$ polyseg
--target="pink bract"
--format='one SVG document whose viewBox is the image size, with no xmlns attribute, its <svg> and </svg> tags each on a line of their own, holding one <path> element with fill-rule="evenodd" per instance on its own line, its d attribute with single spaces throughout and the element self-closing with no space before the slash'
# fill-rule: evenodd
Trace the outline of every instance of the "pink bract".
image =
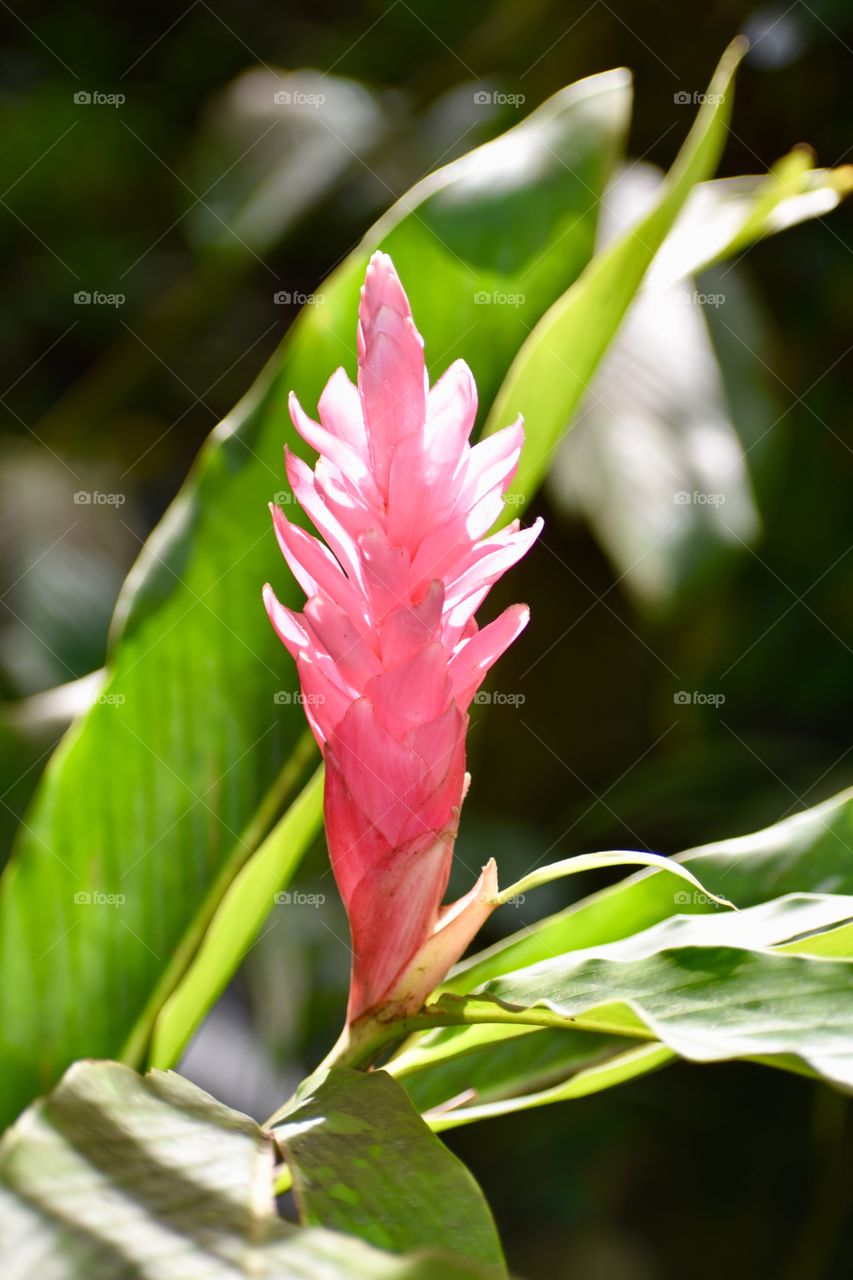
<svg viewBox="0 0 853 1280">
<path fill-rule="evenodd" d="M 469 440 L 477 409 L 476 385 L 467 364 L 458 359 L 430 389 L 419 335 L 404 291 L 389 256 L 375 252 L 368 266 L 359 306 L 357 388 L 340 368 L 330 378 L 318 402 L 319 423 L 311 420 L 291 393 L 290 414 L 300 436 L 320 455 L 313 469 L 286 449 L 287 474 L 295 496 L 326 545 L 271 507 L 281 552 L 308 598 L 302 614 L 281 605 L 268 584 L 263 597 L 273 626 L 297 663 L 306 714 L 326 762 L 325 821 L 332 866 L 348 914 L 353 954 L 348 1020 L 380 1008 L 400 1016 L 416 1009 L 457 960 L 494 906 L 496 868 L 490 860 L 470 892 L 453 905 L 442 906 L 465 787 L 465 743 L 469 705 L 492 664 L 527 624 L 527 606 L 513 605 L 481 630 L 473 617 L 495 581 L 528 550 L 540 532 L 541 522 L 522 530 L 517 523 L 486 537 L 504 507 L 503 497 L 516 471 L 523 440 L 521 420 L 471 447 Z"/>
</svg>

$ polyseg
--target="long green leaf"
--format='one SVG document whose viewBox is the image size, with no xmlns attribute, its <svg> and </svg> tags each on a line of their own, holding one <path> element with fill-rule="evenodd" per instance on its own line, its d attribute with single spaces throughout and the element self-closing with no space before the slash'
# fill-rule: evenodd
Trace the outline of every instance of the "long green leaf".
<svg viewBox="0 0 853 1280">
<path fill-rule="evenodd" d="M 551 458 L 598 365 L 649 268 L 694 186 L 713 173 L 724 145 L 731 106 L 731 80 L 747 45 L 740 38 L 729 47 L 717 70 L 688 137 L 649 212 L 596 257 L 573 286 L 542 318 L 516 357 L 490 413 L 485 430 L 491 431 L 523 412 L 527 445 L 512 489 L 510 511 L 528 501 L 549 469 Z"/>
<path fill-rule="evenodd" d="M 688 850 L 677 859 L 697 876 L 708 892 L 728 898 L 742 909 L 788 894 L 807 893 L 853 894 L 853 789 L 849 789 L 813 808 L 803 811 L 758 832 Z M 497 975 L 517 969 L 562 952 L 611 942 L 648 928 L 676 914 L 710 913 L 717 909 L 705 893 L 686 893 L 669 867 L 659 872 L 642 872 L 546 918 L 459 964 L 444 987 L 449 991 L 468 991 Z"/>
<path fill-rule="evenodd" d="M 828 170 L 811 168 L 812 156 L 808 148 L 799 147 L 783 157 L 764 175 L 719 179 L 697 184 L 655 260 L 644 285 L 663 287 L 697 274 L 741 252 L 763 237 L 783 231 L 809 218 L 822 216 L 834 210 L 853 187 L 853 165 Z"/>
<path fill-rule="evenodd" d="M 619 1044 L 599 1038 L 584 1050 L 583 1039 L 570 1033 L 578 1027 L 607 1036 L 659 1035 L 677 1053 L 679 1045 L 654 1029 L 647 1019 L 639 1023 L 631 1011 L 608 1009 L 589 1018 L 553 1021 L 547 1010 L 507 1010 L 502 1006 L 492 1006 L 494 1027 L 448 1027 L 412 1038 L 388 1064 L 388 1071 L 408 1081 L 417 1074 L 428 1076 L 424 1087 L 415 1086 L 415 1098 L 433 1107 L 439 1090 L 446 1099 L 471 1088 L 499 1094 L 525 1092 L 541 1079 L 566 1075 L 619 1050 Z M 702 950 L 764 956 L 774 947 L 780 955 L 790 941 L 800 956 L 838 955 L 838 947 L 826 947 L 821 938 L 832 936 L 853 919 L 853 895 L 798 893 L 735 913 L 676 916 L 620 940 L 549 955 L 547 960 L 498 976 L 473 989 L 476 1023 L 490 1020 L 476 1002 L 485 993 L 498 993 L 501 983 L 533 982 L 554 969 L 572 971 L 582 966 L 608 965 L 608 972 L 617 973 L 643 961 L 693 954 Z M 570 1032 L 566 1046 L 551 1045 L 557 1059 L 548 1062 L 534 1050 L 528 1061 L 519 1060 L 519 1047 L 508 1042 L 525 1027 L 566 1027 Z M 469 997 L 448 994 L 435 1001 L 434 1014 L 439 1022 L 445 1010 L 449 1019 L 467 1020 Z M 720 1008 L 737 1007 L 738 991 L 732 993 L 723 979 L 716 989 L 713 980 L 702 996 L 710 1002 L 713 1026 L 713 1001 L 719 995 Z M 740 1028 L 748 1036 L 752 1019 L 762 1026 L 769 1012 L 758 1004 Z M 799 1059 L 819 1070 L 809 1054 L 814 1046 L 805 1038 L 800 1039 Z M 619 1005 L 619 979 L 614 979 L 612 1001 Z"/>
<path fill-rule="evenodd" d="M 320 767 L 315 773 L 303 791 L 230 886 L 206 933 L 199 950 L 182 981 L 163 1006 L 155 1025 L 149 1060 L 151 1067 L 166 1069 L 174 1065 L 215 1000 L 223 991 L 268 915 L 276 895 L 284 888 L 305 850 L 317 833 L 322 823 L 324 770 Z"/>
<path fill-rule="evenodd" d="M 677 1055 L 667 1046 L 653 1042 L 609 1054 L 601 1060 L 584 1066 L 558 1083 L 534 1092 L 523 1092 L 506 1097 L 493 1099 L 483 1098 L 482 1092 L 477 1091 L 476 1100 L 469 1105 L 439 1108 L 423 1117 L 435 1133 L 486 1119 L 491 1119 L 553 1103 L 577 1100 L 616 1086 L 656 1070 L 672 1062 Z M 539 1053 L 543 1052 L 542 1039 L 561 1037 L 565 1039 L 566 1032 L 537 1031 L 535 1040 L 531 1042 Z"/>
<path fill-rule="evenodd" d="M 811 958 L 728 947 L 673 947 L 631 960 L 589 959 L 571 954 L 492 981 L 475 997 L 442 997 L 447 1001 L 463 1000 L 466 1018 L 486 1021 L 495 1011 L 488 998 L 498 1003 L 504 1023 L 575 1027 L 661 1041 L 682 1057 L 702 1063 L 740 1058 L 780 1059 L 790 1055 L 829 1081 L 853 1088 L 853 962 Z"/>
<path fill-rule="evenodd" d="M 572 875 L 604 868 L 632 866 L 643 866 L 665 871 L 683 880 L 702 896 L 719 906 L 733 906 L 726 898 L 708 892 L 697 878 L 687 867 L 657 854 L 637 851 L 609 851 L 578 855 L 553 863 L 542 865 L 498 893 L 497 898 L 498 903 L 505 903 L 538 887 Z"/>
</svg>

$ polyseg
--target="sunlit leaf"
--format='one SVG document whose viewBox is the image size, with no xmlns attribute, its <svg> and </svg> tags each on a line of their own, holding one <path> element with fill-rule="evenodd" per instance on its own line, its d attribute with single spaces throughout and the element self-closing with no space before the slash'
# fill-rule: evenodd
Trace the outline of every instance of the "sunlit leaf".
<svg viewBox="0 0 853 1280">
<path fill-rule="evenodd" d="M 488 1265 L 504 1275 L 502 1252 L 488 1206 L 470 1172 L 432 1135 L 402 1088 L 386 1072 L 330 1071 L 273 1131 L 292 1170 L 295 1195 L 304 1225 L 325 1225 L 394 1251 L 406 1252 L 433 1246 L 464 1259 Z"/>
<path fill-rule="evenodd" d="M 110 1280 L 120 1276 L 144 1276 L 149 1280 L 232 1280 L 248 1276 L 271 1280 L 323 1280 L 342 1274 L 365 1280 L 428 1280 L 440 1270 L 447 1277 L 484 1277 L 485 1271 L 431 1249 L 409 1258 L 397 1258 L 333 1231 L 297 1228 L 277 1218 L 273 1190 L 274 1147 L 271 1138 L 248 1117 L 227 1108 L 178 1075 L 154 1072 L 143 1079 L 116 1063 L 80 1063 L 70 1070 L 51 1095 L 26 1112 L 0 1143 L 0 1229 L 4 1280 Z"/>
<path fill-rule="evenodd" d="M 275 896 L 289 880 L 293 870 L 322 823 L 324 774 L 322 768 L 315 773 L 302 792 L 230 885 L 185 975 L 162 1009 L 155 1024 L 149 1058 L 152 1067 L 163 1069 L 174 1065 L 217 997 L 222 993 L 268 915 Z"/>
<path fill-rule="evenodd" d="M 626 956 L 656 937 L 662 942 L 692 945 L 724 940 L 728 944 L 774 948 L 783 953 L 850 959 L 853 954 L 853 933 L 847 918 L 853 898 L 853 791 L 849 791 L 755 834 L 713 844 L 681 855 L 706 888 L 731 898 L 743 911 L 722 915 L 706 892 L 689 890 L 667 870 L 640 873 L 524 930 L 460 964 L 443 989 L 462 994 L 502 975 L 566 953 Z M 512 1099 L 550 1094 L 588 1067 L 596 1068 L 624 1052 L 617 1037 L 574 1030 L 549 1031 L 509 1025 L 452 1027 L 412 1036 L 387 1066 L 406 1086 L 422 1109 L 434 1108 L 456 1097 L 462 1100 L 448 1113 L 457 1125 L 479 1106 L 499 1102 L 503 1111 L 512 1110 Z M 793 1058 L 783 1065 L 803 1070 L 802 1060 Z"/>
<path fill-rule="evenodd" d="M 521 412 L 525 415 L 527 445 L 511 492 L 517 507 L 528 501 L 549 469 L 551 459 L 599 364 L 657 252 L 672 227 L 693 186 L 712 175 L 724 145 L 731 106 L 731 80 L 746 47 L 739 39 L 729 47 L 717 70 L 687 140 L 650 209 L 594 259 L 585 272 L 540 321 L 516 357 L 492 409 L 486 429 L 492 431 Z"/>
</svg>

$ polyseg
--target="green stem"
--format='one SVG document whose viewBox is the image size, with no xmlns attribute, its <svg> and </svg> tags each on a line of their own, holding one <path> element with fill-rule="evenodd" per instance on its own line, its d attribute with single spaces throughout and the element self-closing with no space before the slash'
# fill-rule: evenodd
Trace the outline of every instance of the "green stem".
<svg viewBox="0 0 853 1280">
<path fill-rule="evenodd" d="M 265 1128 L 273 1128 L 282 1122 L 333 1068 L 344 1068 L 368 1070 L 384 1050 L 415 1032 L 432 1030 L 444 1027 L 492 1024 L 580 1030 L 597 1034 L 610 1033 L 625 1037 L 650 1041 L 657 1037 L 639 1022 L 635 1027 L 621 1023 L 611 1025 L 599 1019 L 586 1019 L 582 1016 L 570 1019 L 543 1006 L 520 1010 L 504 1006 L 496 1001 L 446 993 L 415 1014 L 405 1017 L 384 1019 L 376 1012 L 344 1027 L 339 1039 L 316 1069 L 300 1085 L 292 1097 L 267 1120 Z"/>
<path fill-rule="evenodd" d="M 346 1068 L 367 1070 L 386 1045 L 399 1039 L 407 1033 L 409 1020 L 383 1023 L 371 1016 L 345 1025 L 336 1043 L 314 1071 L 301 1083 L 291 1098 L 279 1107 L 267 1121 L 264 1127 L 268 1129 L 276 1126 L 301 1102 L 332 1068 Z"/>
</svg>

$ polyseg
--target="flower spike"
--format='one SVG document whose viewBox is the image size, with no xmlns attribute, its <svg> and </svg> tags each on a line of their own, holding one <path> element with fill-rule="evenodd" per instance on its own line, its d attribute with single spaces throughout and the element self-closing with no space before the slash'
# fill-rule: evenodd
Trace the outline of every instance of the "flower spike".
<svg viewBox="0 0 853 1280">
<path fill-rule="evenodd" d="M 491 859 L 472 889 L 456 903 L 442 906 L 468 776 L 464 765 L 468 707 L 489 669 L 529 621 L 527 607 L 514 604 L 481 631 L 473 617 L 493 584 L 526 553 L 541 531 L 541 520 L 524 530 L 517 523 L 488 538 L 516 470 L 523 441 L 522 421 L 471 447 L 469 440 L 478 407 L 474 378 L 464 361 L 456 361 L 430 389 L 421 339 L 391 257 L 377 251 L 368 266 L 359 306 L 357 387 L 340 368 L 332 375 L 318 403 L 319 424 L 290 396 L 290 413 L 297 432 L 320 456 L 314 468 L 288 453 L 286 470 L 295 495 L 325 544 L 273 509 L 274 530 L 287 563 L 308 598 L 302 614 L 283 608 L 267 584 L 263 597 L 273 627 L 296 661 L 310 725 L 326 761 L 325 823 L 333 871 L 348 913 L 353 954 L 348 1022 L 369 1014 L 391 1019 L 415 1012 L 464 951 L 495 905 L 498 873 Z"/>
</svg>

